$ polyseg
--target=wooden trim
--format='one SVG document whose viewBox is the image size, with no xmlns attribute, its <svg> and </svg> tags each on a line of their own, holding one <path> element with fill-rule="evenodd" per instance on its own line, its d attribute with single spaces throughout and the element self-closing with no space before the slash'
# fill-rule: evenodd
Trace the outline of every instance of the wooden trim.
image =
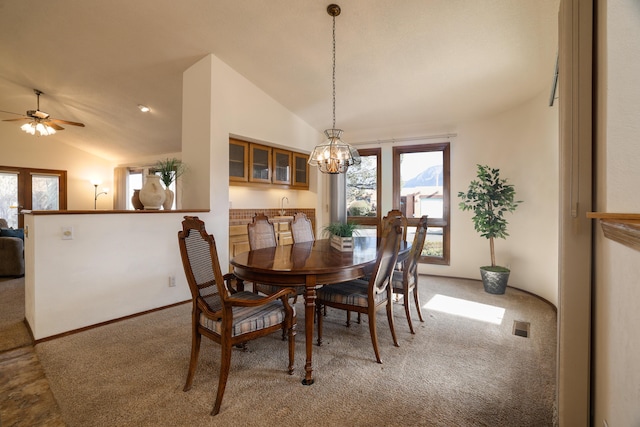
<svg viewBox="0 0 640 427">
<path fill-rule="evenodd" d="M 34 345 L 59 338 L 78 333 L 121 321 L 126 320 L 165 309 L 174 307 L 188 303 L 192 301 L 191 299 L 156 308 L 114 319 L 102 322 L 84 327 L 73 330 L 50 336 L 36 340 L 34 340 Z M 31 331 L 30 327 L 28 331 Z"/>
<path fill-rule="evenodd" d="M 56 211 L 32 211 L 24 214 L 27 215 L 47 215 L 90 214 L 159 214 L 182 213 L 203 213 L 210 212 L 210 209 L 192 209 L 186 210 L 181 210 L 68 210 L 64 211 L 60 210 Z"/>
<path fill-rule="evenodd" d="M 587 212 L 587 218 L 595 219 L 599 219 L 605 237 L 636 250 L 640 251 L 640 214 L 626 213 L 611 213 Z"/>
</svg>

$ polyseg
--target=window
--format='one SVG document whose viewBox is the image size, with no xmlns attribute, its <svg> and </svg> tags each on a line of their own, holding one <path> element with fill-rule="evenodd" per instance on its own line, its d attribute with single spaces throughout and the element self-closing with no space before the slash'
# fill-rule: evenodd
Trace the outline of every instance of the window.
<svg viewBox="0 0 640 427">
<path fill-rule="evenodd" d="M 11 228 L 22 228 L 24 221 L 23 216 L 20 212 L 24 210 L 66 210 L 66 171 L 8 167 L 0 166 L 0 217 L 6 219 Z"/>
<path fill-rule="evenodd" d="M 350 166 L 347 171 L 346 176 L 346 201 L 348 221 L 360 224 L 359 235 L 376 235 L 377 229 L 380 222 L 381 216 L 379 208 L 379 202 L 381 198 L 381 189 L 379 183 L 381 180 L 381 163 L 380 148 L 373 149 L 362 149 L 358 150 L 361 157 L 361 164 Z"/>
<path fill-rule="evenodd" d="M 449 173 L 450 169 L 450 147 L 448 143 L 393 147 L 393 193 L 394 207 L 398 207 L 407 218 L 409 227 L 407 238 L 410 242 L 419 219 L 423 215 L 429 215 L 427 238 L 422 253 L 421 262 L 449 265 L 449 251 L 450 231 L 449 227 L 450 195 Z"/>
</svg>

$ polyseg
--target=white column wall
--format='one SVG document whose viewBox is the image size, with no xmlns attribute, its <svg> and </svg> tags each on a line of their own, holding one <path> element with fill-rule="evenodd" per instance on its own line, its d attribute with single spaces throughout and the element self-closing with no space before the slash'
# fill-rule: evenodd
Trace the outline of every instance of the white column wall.
<svg viewBox="0 0 640 427">
<path fill-rule="evenodd" d="M 596 148 L 596 206 L 598 211 L 613 213 L 640 213 L 640 198 L 638 190 L 640 179 L 640 120 L 640 86 L 637 79 L 640 74 L 640 9 L 637 1 L 629 0 L 597 2 L 598 30 L 598 92 Z M 592 385 L 594 425 L 601 426 L 606 419 L 609 426 L 640 426 L 640 371 L 637 367 L 640 360 L 640 337 L 636 327 L 640 322 L 640 285 L 640 252 L 604 237 L 599 223 L 594 219 L 595 247 L 594 321 L 593 359 L 594 381 Z"/>
<path fill-rule="evenodd" d="M 318 224 L 323 222 L 317 171 L 310 170 L 310 191 L 303 191 L 251 188 L 228 188 L 228 144 L 230 136 L 284 147 L 309 153 L 321 139 L 321 134 L 281 105 L 214 55 L 207 55 L 184 73 L 183 94 L 183 161 L 189 165 L 191 177 L 184 184 L 184 206 L 211 208 L 210 215 L 200 215 L 207 223 L 207 229 L 220 242 L 218 246 L 221 265 L 228 265 L 228 255 L 226 250 L 221 250 L 228 240 L 228 208 L 278 208 L 280 198 L 287 195 L 290 207 L 316 208 Z"/>
</svg>

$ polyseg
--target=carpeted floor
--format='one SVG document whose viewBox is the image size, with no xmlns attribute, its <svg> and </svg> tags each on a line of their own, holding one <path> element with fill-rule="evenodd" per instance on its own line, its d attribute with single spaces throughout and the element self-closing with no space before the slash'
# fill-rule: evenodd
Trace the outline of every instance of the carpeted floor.
<svg viewBox="0 0 640 427">
<path fill-rule="evenodd" d="M 375 363 L 366 316 L 363 323 L 345 328 L 345 312 L 330 309 L 324 323 L 324 341 L 321 347 L 314 346 L 314 386 L 301 385 L 305 358 L 302 303 L 298 301 L 299 324 L 296 345 L 296 371 L 293 376 L 286 375 L 287 347 L 278 334 L 249 343 L 249 352 L 233 351 L 231 370 L 220 414 L 213 418 L 209 416 L 217 386 L 219 346 L 204 338 L 193 388 L 183 393 L 190 348 L 190 306 L 186 304 L 39 344 L 36 351 L 66 424 L 72 426 L 190 426 L 229 425 L 258 426 L 270 425 L 397 426 L 554 426 L 556 327 L 556 313 L 549 304 L 531 295 L 510 288 L 501 296 L 486 294 L 479 281 L 420 276 L 420 292 L 426 323 L 419 323 L 412 307 L 416 335 L 409 334 L 401 303 L 395 306 L 395 321 L 400 347 L 393 346 L 383 309 L 377 320 L 383 365 Z M 463 314 L 470 315 L 477 308 L 493 308 L 490 320 L 495 321 L 501 316 L 496 310 L 505 309 L 499 324 L 443 312 L 433 304 L 439 301 L 460 303 Z M 514 321 L 530 322 L 530 333 L 527 339 L 513 334 Z"/>
</svg>

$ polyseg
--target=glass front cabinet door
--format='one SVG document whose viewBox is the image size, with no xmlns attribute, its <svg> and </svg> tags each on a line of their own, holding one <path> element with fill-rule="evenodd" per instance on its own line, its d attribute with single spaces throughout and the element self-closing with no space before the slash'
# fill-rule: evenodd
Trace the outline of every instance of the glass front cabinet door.
<svg viewBox="0 0 640 427">
<path fill-rule="evenodd" d="M 291 185 L 291 153 L 290 151 L 273 148 L 273 184 Z"/>
<path fill-rule="evenodd" d="M 248 182 L 249 149 L 249 143 L 242 141 L 233 139 L 229 139 L 229 180 L 239 182 Z"/>
<path fill-rule="evenodd" d="M 271 164 L 272 150 L 270 147 L 254 144 L 250 144 L 250 172 L 249 181 L 254 182 L 271 183 Z"/>
<path fill-rule="evenodd" d="M 308 159 L 308 155 L 293 152 L 293 165 L 294 169 L 293 174 L 293 181 L 292 183 L 294 187 L 299 187 L 307 189 L 309 188 L 309 180 Z"/>
</svg>

